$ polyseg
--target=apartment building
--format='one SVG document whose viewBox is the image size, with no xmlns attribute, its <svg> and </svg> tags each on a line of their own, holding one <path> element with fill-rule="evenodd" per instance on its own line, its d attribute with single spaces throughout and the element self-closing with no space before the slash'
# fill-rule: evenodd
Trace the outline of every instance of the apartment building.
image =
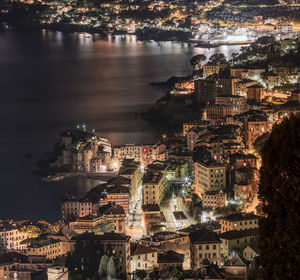
<svg viewBox="0 0 300 280">
<path fill-rule="evenodd" d="M 131 144 L 127 144 L 124 146 L 118 146 L 113 148 L 114 158 L 120 161 L 121 162 L 125 159 L 133 159 L 136 161 L 137 161 L 141 162 L 142 156 L 142 146 L 140 145 Z"/>
<path fill-rule="evenodd" d="M 234 213 L 236 214 L 231 214 L 227 216 L 219 218 L 218 220 L 221 226 L 221 233 L 234 230 L 240 231 L 238 230 L 244 230 L 248 229 L 257 228 L 258 224 L 259 216 L 253 214 L 245 213 Z"/>
<path fill-rule="evenodd" d="M 248 86 L 247 89 L 247 97 L 248 101 L 250 101 L 261 102 L 265 95 L 265 91 L 264 87 L 256 84 L 257 85 Z"/>
<path fill-rule="evenodd" d="M 126 215 L 128 215 L 129 211 L 129 195 L 130 197 L 129 191 L 129 187 L 128 187 L 121 185 L 115 185 L 105 188 L 101 194 L 100 199 L 100 206 L 101 206 L 113 203 L 120 206 L 124 209 Z"/>
<path fill-rule="evenodd" d="M 79 200 L 73 196 L 66 195 L 63 199 L 62 204 L 61 202 L 62 219 L 66 221 L 82 217 L 89 215 L 95 215 L 97 212 L 98 207 L 98 203 L 95 201 L 90 200 L 90 199 L 85 197 L 85 198 Z"/>
<path fill-rule="evenodd" d="M 259 228 L 250 228 L 252 229 L 240 230 L 235 230 L 224 232 L 219 235 L 220 240 L 222 241 L 221 246 L 221 253 L 224 257 L 228 258 L 231 254 L 233 252 L 242 254 L 244 248 L 248 246 L 248 245 L 258 241 L 259 232 Z"/>
<path fill-rule="evenodd" d="M 141 187 L 142 183 L 142 178 L 141 167 L 140 162 L 138 162 L 132 159 L 124 159 L 120 168 L 119 172 L 119 176 L 121 176 L 131 180 L 129 191 L 130 193 L 130 198 L 131 200 L 135 200 L 138 192 L 138 188 Z"/>
<path fill-rule="evenodd" d="M 90 233 L 86 233 L 76 236 L 72 238 L 73 246 L 74 247 L 76 242 L 80 242 L 84 246 L 91 243 L 95 246 L 103 246 L 104 252 L 107 255 L 115 255 L 117 276 L 120 277 L 120 275 L 128 275 L 130 272 L 130 238 L 132 237 L 122 234 L 111 232 L 109 233 L 105 233 L 97 235 Z"/>
<path fill-rule="evenodd" d="M 157 173 L 148 173 L 144 175 L 143 180 L 143 205 L 152 204 L 158 204 L 162 201 L 165 191 L 167 185 L 166 180 L 166 175 L 163 173 L 159 172 Z"/>
<path fill-rule="evenodd" d="M 219 191 L 225 189 L 226 185 L 226 166 L 222 164 L 218 164 L 216 161 L 212 160 L 208 160 L 206 161 L 198 161 L 194 162 L 194 182 L 196 190 L 196 192 L 201 193 L 199 194 L 204 193 L 208 191 Z"/>
<path fill-rule="evenodd" d="M 208 191 L 202 194 L 201 195 L 202 203 L 202 207 L 205 208 L 209 208 L 213 209 L 221 207 L 224 207 L 226 204 L 227 198 L 227 194 L 221 191 Z"/>
<path fill-rule="evenodd" d="M 191 242 L 191 267 L 193 271 L 201 267 L 201 263 L 206 259 L 210 262 L 219 266 L 221 265 L 221 241 L 216 233 L 205 228 L 201 228 L 189 234 Z"/>
<path fill-rule="evenodd" d="M 257 138 L 265 133 L 269 130 L 269 124 L 267 118 L 267 117 L 259 115 L 254 115 L 247 118 L 245 119 L 244 124 L 244 140 L 246 147 L 251 148 L 253 148 L 254 143 Z"/>
<path fill-rule="evenodd" d="M 3 244 L 4 248 L 8 250 L 22 250 L 26 249 L 27 245 L 20 243 L 24 240 L 28 238 L 28 236 L 26 232 L 20 230 L 17 226 L 13 221 L 3 221 L 0 225 L 0 243 Z"/>
<path fill-rule="evenodd" d="M 154 268 L 158 266 L 157 261 L 157 257 L 158 253 L 157 249 L 144 246 L 139 244 L 131 243 L 130 246 L 131 255 L 130 260 L 130 273 L 133 273 L 132 274 L 137 270 L 141 270 L 152 271 Z"/>
<path fill-rule="evenodd" d="M 40 256 L 44 256 L 48 259 L 50 260 L 55 259 L 58 257 L 66 255 L 70 250 L 70 247 L 68 242 L 59 240 L 49 239 L 45 239 L 31 245 L 27 247 L 27 254 L 29 255 L 36 256 L 36 255 Z"/>
</svg>

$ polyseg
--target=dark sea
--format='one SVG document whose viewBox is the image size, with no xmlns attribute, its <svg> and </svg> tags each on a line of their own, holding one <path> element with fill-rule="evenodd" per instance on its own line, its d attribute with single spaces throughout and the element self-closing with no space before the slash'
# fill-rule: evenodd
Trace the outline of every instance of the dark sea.
<svg viewBox="0 0 300 280">
<path fill-rule="evenodd" d="M 60 32 L 38 31 L 9 31 L 0 33 L 0 174 L 0 219 L 42 219 L 53 222 L 60 218 L 60 199 L 66 191 L 79 197 L 83 196 L 85 192 L 101 182 L 89 179 L 75 178 L 55 183 L 41 184 L 39 175 L 34 172 L 37 168 L 35 163 L 43 153 L 51 150 L 61 131 L 74 127 L 78 124 L 86 124 L 87 128 L 109 138 L 113 144 L 152 142 L 162 133 L 161 129 L 141 120 L 136 114 L 148 110 L 164 92 L 151 86 L 151 82 L 164 81 L 173 75 L 180 76 L 190 74 L 192 70 L 189 61 L 194 54 L 203 53 L 208 57 L 218 51 L 228 56 L 239 50 L 240 46 L 226 46 L 214 49 L 193 48 L 192 44 L 171 42 L 140 42 L 133 36 L 120 36 L 113 38 L 102 39 L 85 33 L 65 34 Z"/>
</svg>

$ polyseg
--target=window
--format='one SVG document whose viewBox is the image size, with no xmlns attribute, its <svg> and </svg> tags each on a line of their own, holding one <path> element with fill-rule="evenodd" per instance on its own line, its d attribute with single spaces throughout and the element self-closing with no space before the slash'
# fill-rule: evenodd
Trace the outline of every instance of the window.
<svg viewBox="0 0 300 280">
<path fill-rule="evenodd" d="M 213 249 L 216 250 L 216 245 L 213 245 Z"/>
<path fill-rule="evenodd" d="M 216 258 L 216 253 L 213 253 L 213 257 Z"/>
<path fill-rule="evenodd" d="M 239 244 L 240 243 L 238 238 L 237 240 L 237 244 Z"/>
<path fill-rule="evenodd" d="M 199 256 L 199 258 L 202 258 L 202 253 L 200 253 Z"/>
<path fill-rule="evenodd" d="M 202 250 L 202 245 L 199 245 L 199 250 Z"/>
<path fill-rule="evenodd" d="M 206 250 L 209 250 L 209 245 L 206 245 Z"/>
</svg>

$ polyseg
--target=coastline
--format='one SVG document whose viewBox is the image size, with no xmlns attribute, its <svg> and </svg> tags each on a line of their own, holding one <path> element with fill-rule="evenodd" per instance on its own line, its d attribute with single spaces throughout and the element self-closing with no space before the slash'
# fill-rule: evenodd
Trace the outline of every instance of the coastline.
<svg viewBox="0 0 300 280">
<path fill-rule="evenodd" d="M 93 172 L 75 172 L 69 171 L 71 172 L 60 172 L 56 173 L 53 175 L 49 175 L 41 178 L 41 183 L 45 183 L 58 182 L 71 178 L 86 178 L 96 180 L 101 180 L 106 181 L 111 178 L 118 175 L 117 174 L 116 172 L 92 173 Z"/>
<path fill-rule="evenodd" d="M 213 43 L 202 41 L 192 39 L 192 32 L 185 31 L 181 31 L 163 30 L 156 28 L 138 29 L 134 32 L 130 33 L 125 31 L 119 30 L 109 30 L 108 28 L 96 27 L 86 25 L 64 24 L 45 24 L 25 25 L 21 25 L 9 26 L 6 22 L 2 22 L 2 30 L 17 30 L 15 31 L 24 30 L 47 30 L 55 32 L 74 33 L 87 33 L 92 36 L 99 36 L 99 38 L 92 38 L 98 40 L 104 39 L 109 36 L 128 35 L 132 35 L 136 36 L 139 41 L 171 42 L 175 42 L 188 43 L 193 45 L 193 48 L 200 48 L 211 49 L 217 48 L 222 46 L 239 45 L 248 45 L 252 43 L 252 41 L 246 42 L 225 42 Z"/>
<path fill-rule="evenodd" d="M 145 41 L 168 42 L 168 41 L 177 42 L 194 43 L 190 41 L 191 32 L 179 31 L 165 30 L 161 30 L 156 28 L 150 29 L 138 29 L 132 33 L 120 30 L 109 30 L 109 28 L 95 27 L 86 25 L 64 24 L 35 24 L 10 25 L 5 22 L 1 22 L 2 26 L 2 30 L 13 30 L 17 31 L 22 30 L 42 30 L 57 31 L 67 33 L 78 33 L 83 32 L 87 33 L 91 35 L 98 35 L 106 38 L 111 35 L 113 36 L 122 35 L 135 35 L 139 41 Z"/>
</svg>

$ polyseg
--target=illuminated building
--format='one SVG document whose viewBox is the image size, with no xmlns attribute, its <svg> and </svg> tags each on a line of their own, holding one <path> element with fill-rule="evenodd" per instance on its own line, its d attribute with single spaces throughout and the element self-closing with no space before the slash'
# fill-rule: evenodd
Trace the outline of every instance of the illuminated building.
<svg viewBox="0 0 300 280">
<path fill-rule="evenodd" d="M 258 242 L 250 244 L 243 250 L 243 258 L 246 260 L 250 262 L 255 258 L 259 256 L 260 256 L 260 250 L 257 243 Z"/>
<path fill-rule="evenodd" d="M 230 76 L 242 79 L 245 77 L 246 73 L 246 68 L 231 68 L 230 71 Z"/>
<path fill-rule="evenodd" d="M 201 193 L 202 203 L 202 207 L 205 208 L 209 208 L 216 209 L 214 208 L 224 207 L 226 203 L 227 199 L 227 194 L 222 192 L 214 191 L 209 191 L 202 194 Z"/>
<path fill-rule="evenodd" d="M 209 75 L 219 74 L 220 70 L 222 70 L 224 67 L 224 65 L 220 63 L 212 63 L 211 62 L 207 63 L 207 64 L 203 66 L 203 73 L 204 77 L 211 76 Z"/>
<path fill-rule="evenodd" d="M 8 250 L 22 250 L 26 249 L 27 245 L 28 244 L 21 244 L 22 241 L 27 239 L 28 237 L 27 233 L 22 231 L 18 228 L 17 224 L 11 221 L 3 221 L 2 224 L 0 222 L 0 243 L 3 244 L 3 247 Z"/>
<path fill-rule="evenodd" d="M 164 253 L 160 253 L 158 256 L 158 260 L 157 261 L 159 268 L 159 270 L 162 270 L 169 267 L 178 268 L 183 268 L 184 256 L 183 254 L 180 254 L 174 251 L 171 250 Z"/>
<path fill-rule="evenodd" d="M 186 136 L 188 131 L 193 128 L 203 127 L 205 128 L 209 123 L 209 121 L 205 121 L 201 120 L 202 121 L 188 122 L 183 123 L 183 134 L 184 138 Z"/>
<path fill-rule="evenodd" d="M 252 154 L 236 153 L 232 153 L 234 154 L 229 155 L 229 159 L 231 164 L 232 165 L 236 168 L 238 168 L 249 165 L 253 168 L 256 168 L 257 166 L 257 158 Z"/>
<path fill-rule="evenodd" d="M 233 106 L 223 105 L 219 104 L 215 104 L 213 105 L 208 105 L 206 109 L 207 120 L 208 119 L 219 119 L 223 118 L 228 115 L 234 115 L 233 110 Z"/>
<path fill-rule="evenodd" d="M 138 188 L 142 185 L 142 176 L 140 163 L 135 161 L 132 159 L 124 159 L 121 166 L 119 171 L 119 175 L 126 178 L 131 180 L 130 186 L 129 189 L 130 195 L 130 199 L 135 201 L 138 192 Z"/>
<path fill-rule="evenodd" d="M 15 252 L 9 252 L 5 253 L 2 253 L 0 259 L 0 279 L 3 280 L 29 280 L 39 278 L 45 276 L 45 270 L 53 265 L 50 262 L 46 261 L 46 258 L 41 256 L 29 256 Z"/>
<path fill-rule="evenodd" d="M 40 241 L 36 244 L 31 244 L 31 245 L 27 247 L 27 253 L 28 255 L 37 256 L 44 256 L 48 259 L 56 259 L 57 257 L 66 255 L 70 250 L 69 243 L 65 241 L 56 240 L 52 239 L 48 239 Z"/>
<path fill-rule="evenodd" d="M 215 102 L 216 92 L 217 91 L 216 82 L 207 80 L 199 79 L 197 80 L 195 80 L 195 87 L 194 98 L 197 103 L 201 103 L 205 104 L 209 103 L 212 104 Z"/>
<path fill-rule="evenodd" d="M 240 254 L 234 254 L 234 256 L 223 265 L 223 267 L 226 277 L 227 275 L 226 279 L 247 279 L 249 274 L 248 267 L 248 266 L 244 260 L 238 255 Z"/>
<path fill-rule="evenodd" d="M 265 93 L 265 90 L 263 86 L 257 85 L 253 85 L 248 87 L 247 88 L 247 98 L 250 102 L 251 101 L 261 102 L 264 97 Z"/>
<path fill-rule="evenodd" d="M 146 232 L 148 234 L 155 233 L 154 230 L 155 232 L 154 228 L 157 226 L 158 227 L 165 224 L 166 220 L 164 216 L 163 212 L 161 212 L 159 206 L 156 204 L 148 204 L 142 206 L 143 214 L 143 220 L 145 224 Z"/>
<path fill-rule="evenodd" d="M 144 175 L 143 182 L 143 205 L 152 204 L 158 204 L 162 201 L 165 191 L 167 185 L 166 182 L 166 175 L 160 172 L 156 172 L 158 173 L 148 173 Z"/>
<path fill-rule="evenodd" d="M 130 273 L 133 274 L 137 270 L 141 270 L 152 271 L 153 269 L 154 268 L 158 266 L 157 261 L 157 249 L 152 248 L 144 246 L 139 244 L 131 243 L 130 248 L 131 253 L 130 262 Z"/>
<path fill-rule="evenodd" d="M 240 230 L 236 230 L 224 232 L 219 235 L 220 240 L 222 241 L 221 248 L 221 253 L 223 256 L 228 258 L 232 253 L 233 252 L 242 252 L 243 249 L 250 244 L 257 241 L 258 239 L 258 228 L 250 228 L 252 229 Z"/>
<path fill-rule="evenodd" d="M 221 227 L 221 233 L 235 230 L 237 231 L 249 229 L 258 228 L 258 224 L 259 216 L 253 215 L 255 214 L 243 213 L 234 213 L 236 214 L 231 214 L 227 216 L 219 218 L 218 221 L 220 223 Z"/>
<path fill-rule="evenodd" d="M 101 194 L 100 201 L 100 205 L 102 206 L 108 204 L 113 203 L 122 207 L 127 215 L 129 212 L 129 196 L 130 196 L 128 187 L 120 185 L 115 185 L 105 188 Z"/>
<path fill-rule="evenodd" d="M 234 86 L 234 95 L 245 96 L 243 97 L 247 96 L 247 87 L 257 84 L 255 83 L 257 82 L 249 79 L 243 79 L 243 80 L 236 82 Z"/>
<path fill-rule="evenodd" d="M 208 132 L 206 127 L 195 127 L 193 128 L 192 128 L 187 132 L 186 137 L 187 146 L 190 151 L 194 151 L 193 150 L 197 142 L 198 138 Z"/>
<path fill-rule="evenodd" d="M 154 158 L 154 152 L 153 145 L 142 145 L 141 148 L 141 165 L 145 167 L 153 162 Z"/>
<path fill-rule="evenodd" d="M 78 218 L 93 214 L 96 214 L 98 206 L 98 203 L 90 200 L 91 199 L 85 198 L 79 200 L 74 197 L 70 196 L 66 196 L 68 197 L 65 197 L 61 204 L 62 214 L 62 219 L 66 221 L 67 220 L 75 219 Z"/>
<path fill-rule="evenodd" d="M 211 161 L 198 161 L 194 162 L 194 181 L 196 189 L 196 192 L 201 193 L 203 193 L 207 191 L 219 191 L 225 189 L 226 185 L 226 169 L 225 165 L 221 164 L 219 164 L 215 161 L 213 160 L 209 160 Z"/>
<path fill-rule="evenodd" d="M 244 134 L 245 139 L 244 139 L 246 147 L 248 147 L 252 148 L 254 143 L 257 138 L 268 131 L 269 127 L 269 125 L 266 117 L 264 116 L 259 115 L 255 115 L 245 119 L 244 126 L 244 130 L 245 136 Z"/>
<path fill-rule="evenodd" d="M 67 280 L 69 279 L 69 275 L 68 268 L 64 267 L 55 266 L 55 267 L 47 269 L 47 274 L 48 280 Z"/>
<path fill-rule="evenodd" d="M 216 233 L 212 231 L 203 228 L 190 233 L 191 247 L 191 267 L 193 271 L 201 267 L 202 262 L 206 259 L 211 263 L 215 264 L 219 266 L 221 265 L 221 241 Z"/>
<path fill-rule="evenodd" d="M 133 159 L 136 161 L 137 161 L 141 162 L 142 154 L 142 147 L 141 145 L 127 144 L 124 146 L 120 146 L 116 147 L 113 149 L 114 153 L 114 157 L 120 161 L 121 162 L 125 159 Z"/>
<path fill-rule="evenodd" d="M 125 233 L 126 215 L 124 210 L 121 206 L 111 203 L 100 207 L 98 210 L 97 216 L 90 215 L 80 218 L 76 219 L 76 221 L 69 223 L 69 227 L 73 230 L 78 234 L 81 234 L 85 232 L 92 232 L 98 234 L 105 232 L 111 232 L 113 231 L 117 233 Z"/>
<path fill-rule="evenodd" d="M 90 244 L 86 241 L 91 241 L 94 245 L 99 247 L 102 245 L 104 250 L 104 254 L 111 256 L 111 255 L 115 256 L 115 260 L 116 266 L 117 276 L 120 277 L 120 275 L 127 275 L 130 271 L 130 236 L 125 235 L 112 232 L 108 233 L 105 233 L 98 235 L 91 233 L 84 233 L 80 235 L 76 236 L 72 238 L 73 246 L 75 245 L 75 242 L 81 242 L 81 244 Z"/>
</svg>

